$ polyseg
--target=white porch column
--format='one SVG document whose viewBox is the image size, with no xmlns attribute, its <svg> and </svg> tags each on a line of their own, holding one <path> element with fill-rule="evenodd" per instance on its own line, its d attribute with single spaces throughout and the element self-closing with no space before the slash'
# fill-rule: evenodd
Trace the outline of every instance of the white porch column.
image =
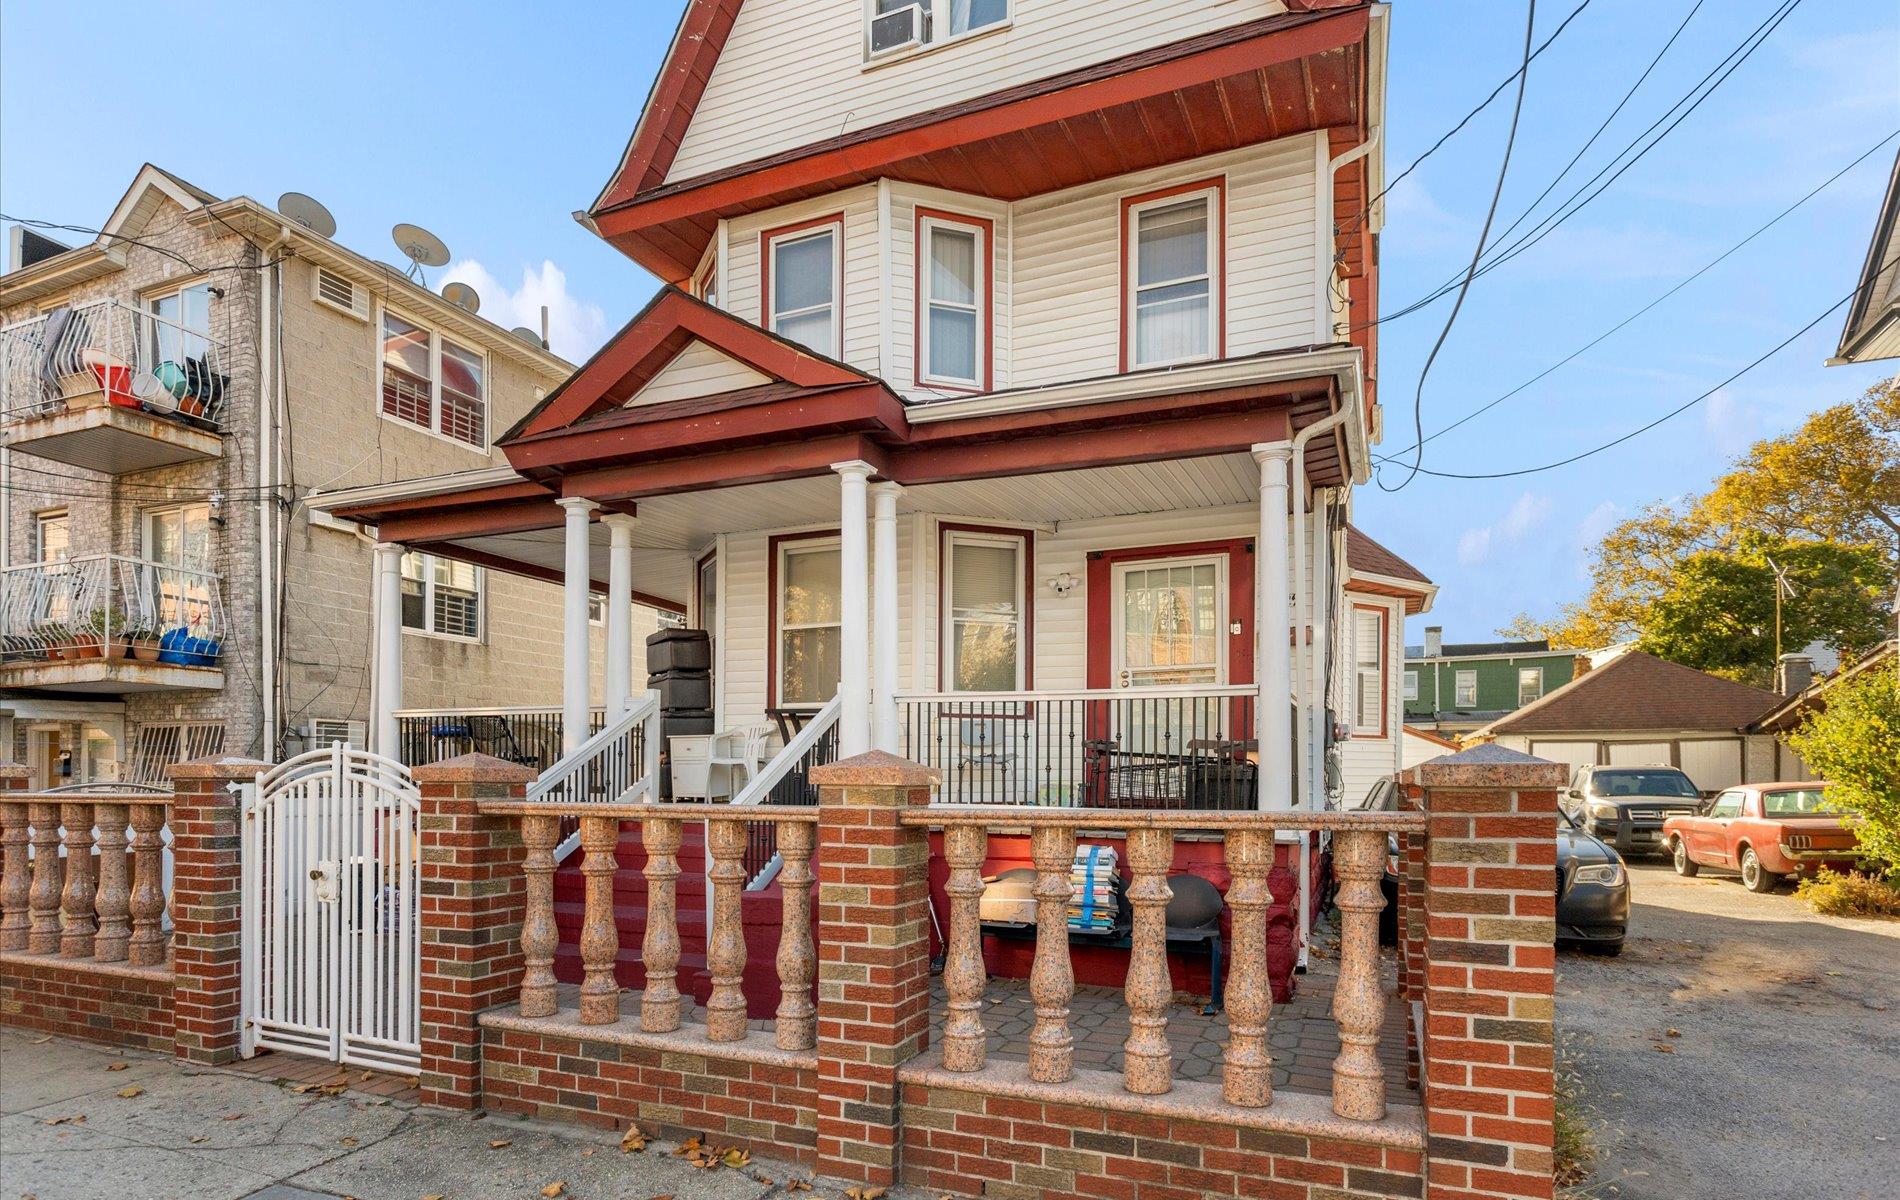
<svg viewBox="0 0 1900 1200">
<path fill-rule="evenodd" d="M 869 487 L 873 503 L 873 692 L 873 748 L 893 754 L 898 753 L 901 740 L 897 702 L 899 637 L 898 628 L 897 501 L 904 489 L 895 482 L 883 481 Z"/>
<path fill-rule="evenodd" d="M 1259 695 L 1256 714 L 1256 734 L 1259 751 L 1259 808 L 1266 810 L 1287 810 L 1292 808 L 1292 727 L 1290 707 L 1291 679 L 1289 576 L 1289 465 L 1292 447 L 1286 443 L 1253 445 L 1251 454 L 1260 466 L 1260 528 L 1256 551 L 1257 574 L 1256 667 Z"/>
<path fill-rule="evenodd" d="M 609 587 L 606 610 L 605 702 L 609 716 L 625 711 L 631 702 L 633 686 L 632 650 L 632 541 L 635 518 L 630 514 L 616 513 L 601 518 L 610 531 Z"/>
<path fill-rule="evenodd" d="M 840 543 L 841 599 L 841 677 L 839 689 L 841 700 L 839 755 L 842 760 L 868 751 L 871 747 L 868 576 L 866 508 L 868 478 L 875 471 L 871 464 L 858 460 L 831 465 L 841 478 Z"/>
<path fill-rule="evenodd" d="M 589 633 L 588 614 L 590 587 L 590 517 L 598 505 L 584 498 L 566 498 L 557 502 L 564 511 L 563 729 L 562 734 L 563 755 L 571 753 L 587 739 L 590 713 L 589 692 Z"/>
<path fill-rule="evenodd" d="M 403 676 L 401 622 L 401 561 L 405 547 L 391 543 L 379 543 L 373 550 L 373 580 L 376 622 L 373 642 L 375 650 L 375 706 L 372 747 L 375 753 L 397 760 L 401 757 L 396 711 L 403 705 Z"/>
</svg>

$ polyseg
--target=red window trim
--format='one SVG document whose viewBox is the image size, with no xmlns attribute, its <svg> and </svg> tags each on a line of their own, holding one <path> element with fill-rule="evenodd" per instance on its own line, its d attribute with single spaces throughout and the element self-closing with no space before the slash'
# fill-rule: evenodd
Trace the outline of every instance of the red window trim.
<svg viewBox="0 0 1900 1200">
<path fill-rule="evenodd" d="M 1379 617 L 1380 629 L 1379 658 L 1380 696 L 1379 724 L 1377 734 L 1366 732 L 1365 736 L 1384 739 L 1389 736 L 1390 638 L 1391 610 L 1383 605 L 1354 602 L 1351 607 L 1355 614 L 1362 611 L 1375 613 Z M 1356 735 L 1360 733 L 1357 688 L 1359 667 L 1355 648 L 1352 664 L 1353 674 L 1353 703 L 1352 726 Z"/>
<path fill-rule="evenodd" d="M 1137 206 L 1188 193 L 1211 190 L 1213 194 L 1212 226 L 1214 231 L 1216 282 L 1214 301 L 1215 361 L 1226 358 L 1227 275 L 1226 176 L 1222 175 L 1122 197 L 1120 208 L 1119 306 L 1118 325 L 1120 332 L 1119 363 L 1123 374 L 1132 368 L 1131 342 L 1135 329 L 1130 318 L 1132 285 L 1130 266 L 1131 239 L 1130 234 L 1131 212 Z"/>
<path fill-rule="evenodd" d="M 1229 590 L 1228 620 L 1242 622 L 1240 635 L 1229 634 L 1229 685 L 1252 684 L 1255 679 L 1253 659 L 1254 645 L 1255 546 L 1252 538 L 1237 538 L 1204 542 L 1091 551 L 1087 560 L 1087 685 L 1091 690 L 1111 687 L 1112 648 L 1110 644 L 1113 628 L 1111 570 L 1119 562 L 1192 556 L 1226 555 Z"/>
<path fill-rule="evenodd" d="M 938 539 L 937 686 L 940 691 L 949 691 L 949 656 L 946 651 L 944 632 L 949 606 L 950 572 L 946 568 L 950 535 L 960 533 L 1021 538 L 1023 543 L 1022 563 L 1024 606 L 1021 644 L 1019 648 L 1023 664 L 1023 690 L 1034 690 L 1034 614 L 1035 610 L 1034 573 L 1035 538 L 1033 529 L 959 522 L 941 521 L 938 525 Z M 969 693 L 980 697 L 986 693 Z"/>
<path fill-rule="evenodd" d="M 841 361 L 844 341 L 844 219 L 844 213 L 837 213 L 760 231 L 759 237 L 760 287 L 760 327 L 772 333 L 771 288 L 772 244 L 775 240 L 825 226 L 834 226 L 836 230 L 833 264 L 834 277 L 835 337 L 833 346 L 824 352 L 828 358 Z"/>
<path fill-rule="evenodd" d="M 913 374 L 913 381 L 918 386 L 940 391 L 974 394 L 994 390 L 995 301 L 995 251 L 994 220 L 933 208 L 919 204 L 914 207 Z M 967 386 L 926 379 L 924 356 L 923 318 L 926 306 L 924 275 L 926 265 L 923 243 L 925 220 L 965 226 L 979 231 L 983 242 L 982 279 L 983 340 L 980 348 L 982 357 L 979 386 Z"/>
<path fill-rule="evenodd" d="M 781 546 L 789 542 L 821 540 L 840 537 L 840 529 L 831 529 L 772 535 L 768 537 L 767 590 L 768 612 L 768 638 L 766 650 L 766 706 L 768 710 L 779 707 L 779 687 L 777 651 L 780 637 L 779 620 L 779 562 Z"/>
</svg>

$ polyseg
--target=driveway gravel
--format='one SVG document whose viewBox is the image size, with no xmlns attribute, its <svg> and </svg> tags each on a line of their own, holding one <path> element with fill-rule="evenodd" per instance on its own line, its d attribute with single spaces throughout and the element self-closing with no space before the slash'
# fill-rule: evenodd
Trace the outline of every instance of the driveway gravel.
<svg viewBox="0 0 1900 1200">
<path fill-rule="evenodd" d="M 1631 867 L 1633 908 L 1629 941 L 1620 959 L 1560 954 L 1557 973 L 1557 1021 L 1562 1052 L 1574 1063 L 1599 1146 L 1596 1178 L 1574 1194 L 1620 1200 L 1814 1200 L 1889 1200 L 1900 1195 L 1900 922 L 1816 917 L 1785 888 L 1772 895 L 1752 895 L 1731 875 L 1680 879 L 1664 864 L 1638 863 Z"/>
</svg>

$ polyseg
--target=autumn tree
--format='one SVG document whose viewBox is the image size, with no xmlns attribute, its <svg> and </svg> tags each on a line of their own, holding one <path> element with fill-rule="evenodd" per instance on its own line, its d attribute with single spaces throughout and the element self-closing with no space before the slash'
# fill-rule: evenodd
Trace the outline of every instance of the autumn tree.
<svg viewBox="0 0 1900 1200">
<path fill-rule="evenodd" d="M 1828 689 L 1825 707 L 1811 714 L 1789 738 L 1791 746 L 1814 771 L 1829 782 L 1827 797 L 1831 805 L 1858 815 L 1859 849 L 1890 879 L 1900 883 L 1900 685 L 1893 670 L 1882 667 Z"/>
</svg>

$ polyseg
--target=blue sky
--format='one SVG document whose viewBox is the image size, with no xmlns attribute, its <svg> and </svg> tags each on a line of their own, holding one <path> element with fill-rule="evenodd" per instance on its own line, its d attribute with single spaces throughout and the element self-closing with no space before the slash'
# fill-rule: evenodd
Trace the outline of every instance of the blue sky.
<svg viewBox="0 0 1900 1200">
<path fill-rule="evenodd" d="M 582 356 L 642 305 L 654 280 L 570 219 L 597 194 L 630 132 L 684 0 L 548 4 L 283 5 L 12 1 L 0 9 L 0 212 L 88 226 L 103 220 L 140 162 L 151 160 L 220 195 L 311 192 L 336 213 L 341 241 L 380 258 L 396 256 L 385 231 L 398 220 L 422 223 L 443 237 L 457 258 L 448 276 L 475 281 L 496 320 L 531 324 L 540 303 L 554 307 L 556 350 Z M 1423 392 L 1428 432 L 1525 381 L 1672 286 L 1900 126 L 1900 20 L 1892 0 L 1806 0 L 1720 91 L 1615 185 L 1539 245 L 1476 284 Z M 1786 430 L 1815 408 L 1850 397 L 1883 375 L 1877 367 L 1823 369 L 1841 327 L 1838 315 L 1708 402 L 1616 451 L 1544 475 L 1481 482 L 1419 478 L 1396 494 L 1362 488 L 1357 520 L 1441 583 L 1434 621 L 1453 639 L 1481 639 L 1522 609 L 1544 614 L 1582 591 L 1587 550 L 1606 527 L 1648 503 L 1700 490 L 1754 439 Z M 1445 471 L 1490 471 L 1548 462 L 1622 433 L 1712 386 L 1846 296 L 1856 279 L 1895 142 L 1716 270 L 1561 371 L 1427 447 L 1426 466 Z M 1534 66 L 1501 213 L 1508 224 L 1582 144 L 1693 5 L 1695 0 L 1595 0 Z M 1399 1 L 1393 16 L 1388 157 L 1394 175 L 1513 70 L 1522 46 L 1524 7 L 1518 0 Z M 1495 178 L 1508 114 L 1509 93 L 1394 190 L 1383 238 L 1384 306 L 1392 311 L 1459 273 L 1472 251 Z M 1778 0 L 1706 0 L 1674 48 L 1556 197 L 1564 195 L 1649 124 L 1775 8 Z M 1408 446 L 1414 384 L 1448 306 L 1443 304 L 1384 326 L 1381 372 L 1391 451 Z M 1539 40 L 1577 0 L 1539 4 Z"/>
</svg>

